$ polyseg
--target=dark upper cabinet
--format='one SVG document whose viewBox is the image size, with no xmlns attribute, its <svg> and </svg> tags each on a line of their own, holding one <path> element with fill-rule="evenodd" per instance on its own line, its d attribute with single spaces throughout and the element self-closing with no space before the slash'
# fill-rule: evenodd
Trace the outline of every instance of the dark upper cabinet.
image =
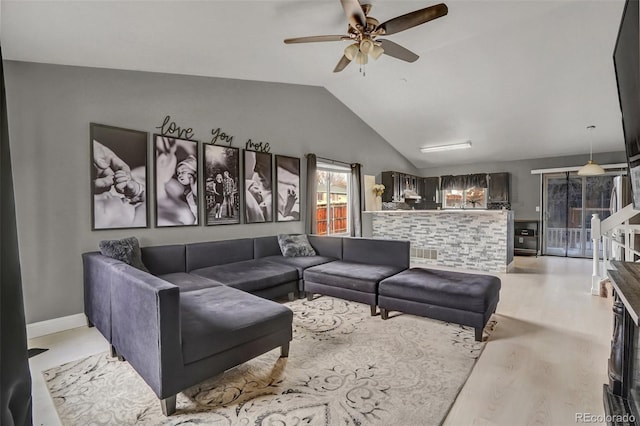
<svg viewBox="0 0 640 426">
<path fill-rule="evenodd" d="M 381 173 L 382 184 L 386 187 L 382 196 L 382 202 L 392 202 L 398 196 L 399 192 L 399 172 L 386 171 Z"/>
<path fill-rule="evenodd" d="M 507 172 L 500 173 L 492 173 L 488 175 L 488 202 L 493 203 L 502 202 L 506 203 L 510 202 L 510 174 Z"/>
<path fill-rule="evenodd" d="M 404 200 L 405 190 L 409 189 L 414 191 L 420 195 L 421 179 L 424 179 L 413 175 L 391 171 L 386 171 L 381 173 L 382 184 L 385 186 L 385 190 L 382 196 L 382 202 L 401 202 Z"/>
<path fill-rule="evenodd" d="M 423 201 L 437 202 L 437 196 L 439 189 L 439 177 L 427 177 L 425 178 L 419 178 L 418 194 L 421 196 Z"/>
</svg>

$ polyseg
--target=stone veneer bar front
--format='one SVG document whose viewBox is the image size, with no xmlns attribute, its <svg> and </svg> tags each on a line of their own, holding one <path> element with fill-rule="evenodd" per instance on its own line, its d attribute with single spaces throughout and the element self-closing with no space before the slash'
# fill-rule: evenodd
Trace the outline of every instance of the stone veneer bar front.
<svg viewBox="0 0 640 426">
<path fill-rule="evenodd" d="M 411 264 L 433 265 L 492 272 L 509 272 L 513 264 L 513 247 L 514 215 L 512 211 L 504 210 L 394 210 L 384 211 L 364 212 L 372 215 L 371 234 L 372 238 L 403 240 L 409 240 L 411 244 Z"/>
</svg>

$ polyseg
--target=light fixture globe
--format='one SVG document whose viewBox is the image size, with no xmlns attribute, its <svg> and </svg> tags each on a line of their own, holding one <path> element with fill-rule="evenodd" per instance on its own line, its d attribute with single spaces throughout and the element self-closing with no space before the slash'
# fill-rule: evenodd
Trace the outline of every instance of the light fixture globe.
<svg viewBox="0 0 640 426">
<path fill-rule="evenodd" d="M 379 45 L 375 44 L 371 50 L 370 55 L 374 60 L 376 60 L 384 53 L 384 49 Z"/>
<path fill-rule="evenodd" d="M 368 63 L 368 55 L 364 53 L 361 51 L 359 51 L 356 57 L 356 62 L 361 65 L 364 65 Z"/>
<path fill-rule="evenodd" d="M 589 160 L 587 164 L 578 170 L 577 174 L 580 176 L 594 176 L 601 175 L 605 174 L 605 170 L 600 166 L 592 160 Z"/>
<path fill-rule="evenodd" d="M 594 176 L 601 175 L 605 174 L 605 170 L 603 168 L 593 161 L 592 156 L 592 143 L 593 139 L 590 137 L 590 158 L 587 164 L 578 170 L 577 174 L 580 176 Z M 595 130 L 596 126 L 592 125 L 586 127 L 591 133 Z"/>
<path fill-rule="evenodd" d="M 359 44 L 355 43 L 348 46 L 344 49 L 344 55 L 351 61 L 353 61 L 356 56 L 359 52 Z"/>
<path fill-rule="evenodd" d="M 364 38 L 360 43 L 360 50 L 365 54 L 369 54 L 374 47 L 374 43 L 372 39 Z"/>
</svg>

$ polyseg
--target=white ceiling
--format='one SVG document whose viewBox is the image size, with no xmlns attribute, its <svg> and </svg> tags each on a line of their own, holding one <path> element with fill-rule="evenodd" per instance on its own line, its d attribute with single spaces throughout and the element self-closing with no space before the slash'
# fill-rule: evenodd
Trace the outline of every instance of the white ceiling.
<svg viewBox="0 0 640 426">
<path fill-rule="evenodd" d="M 2 0 L 0 38 L 5 59 L 62 64 L 210 76 L 324 86 L 419 168 L 456 164 L 501 161 L 588 153 L 590 140 L 595 152 L 623 151 L 624 146 L 612 55 L 623 8 L 624 0 L 500 1 L 471 1 L 447 0 L 449 15 L 387 38 L 421 55 L 416 63 L 406 63 L 384 55 L 367 66 L 364 78 L 353 63 L 340 74 L 331 73 L 347 42 L 284 45 L 284 37 L 346 33 L 346 21 L 338 0 L 254 1 L 12 1 Z M 371 15 L 381 21 L 437 3 L 430 1 L 373 0 Z M 420 146 L 472 140 L 471 150 L 424 154 L 419 153 Z M 598 127 L 590 134 L 585 128 L 592 124 Z"/>
</svg>

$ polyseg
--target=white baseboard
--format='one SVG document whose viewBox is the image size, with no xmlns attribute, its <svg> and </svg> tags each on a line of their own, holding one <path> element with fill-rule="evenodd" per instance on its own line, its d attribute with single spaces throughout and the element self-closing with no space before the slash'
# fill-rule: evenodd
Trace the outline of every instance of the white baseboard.
<svg viewBox="0 0 640 426">
<path fill-rule="evenodd" d="M 30 339 L 71 329 L 86 326 L 87 323 L 85 315 L 81 313 L 39 322 L 27 324 L 27 338 Z"/>
</svg>

